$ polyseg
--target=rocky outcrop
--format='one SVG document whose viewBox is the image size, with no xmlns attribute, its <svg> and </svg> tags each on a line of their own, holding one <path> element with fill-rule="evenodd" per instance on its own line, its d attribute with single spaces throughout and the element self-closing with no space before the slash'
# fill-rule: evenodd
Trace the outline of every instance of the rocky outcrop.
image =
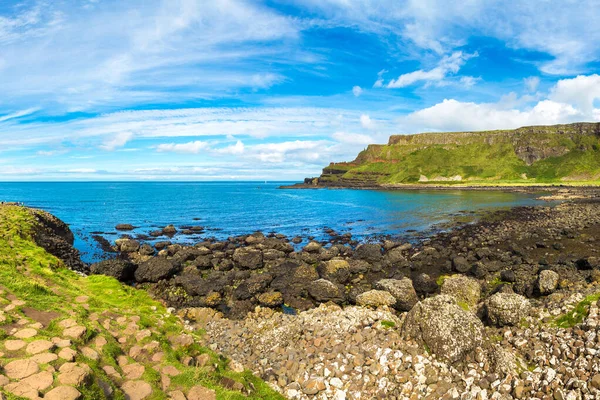
<svg viewBox="0 0 600 400">
<path fill-rule="evenodd" d="M 531 308 L 529 300 L 523 296 L 512 293 L 496 293 L 489 298 L 485 303 L 487 318 L 492 325 L 501 326 L 516 326 L 528 316 Z"/>
</svg>

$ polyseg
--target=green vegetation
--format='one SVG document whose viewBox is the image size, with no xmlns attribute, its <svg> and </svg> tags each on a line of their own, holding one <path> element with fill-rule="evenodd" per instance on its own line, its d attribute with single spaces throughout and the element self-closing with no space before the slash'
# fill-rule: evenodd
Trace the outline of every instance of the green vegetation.
<svg viewBox="0 0 600 400">
<path fill-rule="evenodd" d="M 505 131 L 438 133 L 429 133 L 407 136 L 392 136 L 388 145 L 371 145 L 357 156 L 353 162 L 332 164 L 324 169 L 320 181 L 324 183 L 354 183 L 365 182 L 383 185 L 397 184 L 494 185 L 600 184 L 600 124 L 572 124 L 543 127 L 531 127 Z"/>
<path fill-rule="evenodd" d="M 565 328 L 569 328 L 581 323 L 582 323 L 589 313 L 589 308 L 591 304 L 600 300 L 600 293 L 595 293 L 597 294 L 590 295 L 586 297 L 580 302 L 570 311 L 556 318 L 554 322 L 558 327 Z"/>
<path fill-rule="evenodd" d="M 283 399 L 265 383 L 248 372 L 235 373 L 228 369 L 226 359 L 197 344 L 174 346 L 173 339 L 184 334 L 189 335 L 197 341 L 199 334 L 185 331 L 178 317 L 168 314 L 164 306 L 150 297 L 147 292 L 124 285 L 112 278 L 98 275 L 83 277 L 64 267 L 62 262 L 34 243 L 32 235 L 37 223 L 35 215 L 37 211 L 15 206 L 1 205 L 0 210 L 0 306 L 6 306 L 7 302 L 4 297 L 8 294 L 26 303 L 26 307 L 46 313 L 52 313 L 54 319 L 45 328 L 40 329 L 36 338 L 50 339 L 61 335 L 63 330 L 58 323 L 65 318 L 74 319 L 78 325 L 87 327 L 87 332 L 82 338 L 73 340 L 75 346 L 88 346 L 101 336 L 107 341 L 99 352 L 100 358 L 95 361 L 78 354 L 76 361 L 88 365 L 96 378 L 111 382 L 101 365 L 110 365 L 119 370 L 115 357 L 128 353 L 127 349 L 133 345 L 143 346 L 152 342 L 159 342 L 159 351 L 165 354 L 159 367 L 170 365 L 180 370 L 180 375 L 173 377 L 170 390 L 187 390 L 191 387 L 200 384 L 215 391 L 218 399 Z M 139 330 L 148 329 L 150 333 L 142 339 L 120 343 L 100 323 L 105 315 L 111 324 L 111 329 L 125 329 L 130 320 L 138 320 Z M 160 374 L 148 363 L 142 379 L 151 384 L 153 392 L 149 399 L 166 399 L 168 395 L 162 390 Z M 104 393 L 95 379 L 89 385 L 78 388 L 85 399 L 105 399 Z M 185 357 L 196 357 L 202 354 L 209 354 L 209 361 L 205 367 L 186 366 L 182 361 Z M 223 387 L 221 382 L 226 377 L 242 384 L 251 393 L 246 395 L 239 391 Z M 0 322 L 0 341 L 8 336 L 2 327 L 13 322 L 10 317 Z M 112 383 L 115 399 L 124 399 L 123 393 Z M 3 354 L 0 358 L 0 367 L 5 365 L 11 360 Z M 18 317 L 26 315 L 19 307 L 13 311 Z M 85 304 L 75 300 L 85 296 Z M 119 319 L 125 321 L 121 325 Z"/>
<path fill-rule="evenodd" d="M 382 320 L 381 323 L 382 326 L 386 328 L 394 328 L 396 326 L 395 322 L 387 320 Z"/>
</svg>

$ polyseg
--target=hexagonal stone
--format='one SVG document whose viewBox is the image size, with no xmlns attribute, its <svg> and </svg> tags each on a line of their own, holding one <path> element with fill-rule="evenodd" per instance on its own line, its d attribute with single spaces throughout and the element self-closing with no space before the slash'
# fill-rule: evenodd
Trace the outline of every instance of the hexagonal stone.
<svg viewBox="0 0 600 400">
<path fill-rule="evenodd" d="M 3 368 L 7 376 L 12 379 L 22 379 L 34 374 L 39 371 L 39 367 L 37 363 L 29 359 L 19 359 L 21 360 L 16 360 L 9 363 Z"/>
<path fill-rule="evenodd" d="M 19 350 L 25 346 L 26 342 L 22 340 L 5 340 L 4 345 L 5 349 L 9 351 L 15 351 Z"/>
<path fill-rule="evenodd" d="M 33 388 L 28 384 L 21 381 L 19 382 L 15 382 L 7 385 L 3 387 L 5 391 L 19 397 L 30 399 L 34 400 L 39 398 L 39 391 Z"/>
<path fill-rule="evenodd" d="M 75 320 L 71 319 L 67 319 L 60 321 L 58 325 L 62 328 L 69 328 L 74 326 L 78 324 L 77 323 Z"/>
<path fill-rule="evenodd" d="M 69 385 L 78 386 L 84 383 L 88 378 L 90 376 L 91 370 L 88 365 L 82 364 L 70 363 L 66 363 L 61 366 L 59 370 L 60 374 L 58 377 L 59 382 L 64 385 Z"/>
<path fill-rule="evenodd" d="M 193 386 L 189 391 L 187 395 L 187 400 L 216 400 L 216 395 L 215 391 L 201 386 Z"/>
<path fill-rule="evenodd" d="M 45 394 L 44 399 L 47 400 L 77 400 L 81 398 L 81 393 L 76 389 L 70 386 L 58 386 Z"/>
<path fill-rule="evenodd" d="M 42 372 L 32 375 L 24 379 L 20 382 L 28 384 L 31 387 L 39 391 L 43 391 L 52 386 L 54 379 L 52 373 L 46 371 L 42 371 Z"/>
<path fill-rule="evenodd" d="M 29 354 L 37 354 L 51 349 L 55 346 L 54 345 L 53 343 L 47 340 L 38 340 L 32 342 L 28 344 L 26 348 L 26 352 Z"/>
<path fill-rule="evenodd" d="M 99 356 L 97 352 L 89 347 L 84 347 L 80 350 L 82 354 L 82 355 L 90 359 L 97 361 L 99 358 Z"/>
<path fill-rule="evenodd" d="M 121 388 L 125 395 L 126 399 L 131 400 L 142 400 L 148 398 L 152 393 L 152 389 L 149 383 L 139 380 L 133 381 L 128 381 L 123 384 Z"/>
<path fill-rule="evenodd" d="M 51 362 L 55 361 L 59 358 L 56 354 L 52 353 L 41 353 L 31 357 L 31 360 L 36 362 L 39 364 L 47 364 Z"/>
<path fill-rule="evenodd" d="M 145 370 L 144 366 L 140 364 L 134 363 L 135 364 L 130 364 L 122 367 L 123 374 L 124 374 L 127 379 L 133 380 L 141 378 Z"/>
<path fill-rule="evenodd" d="M 69 328 L 68 328 L 63 331 L 63 336 L 79 339 L 83 337 L 87 330 L 84 326 L 73 326 Z"/>
<path fill-rule="evenodd" d="M 13 336 L 19 339 L 23 339 L 30 338 L 36 336 L 38 332 L 36 329 L 30 328 L 25 328 L 16 332 Z"/>
<path fill-rule="evenodd" d="M 60 350 L 59 354 L 58 352 L 58 357 L 60 357 L 60 358 L 68 361 L 72 361 L 74 360 L 77 353 L 72 349 L 67 347 Z"/>
</svg>

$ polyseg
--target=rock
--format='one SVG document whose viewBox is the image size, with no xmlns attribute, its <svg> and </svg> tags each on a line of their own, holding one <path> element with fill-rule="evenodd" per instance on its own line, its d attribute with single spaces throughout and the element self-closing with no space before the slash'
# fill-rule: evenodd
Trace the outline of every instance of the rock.
<svg viewBox="0 0 600 400">
<path fill-rule="evenodd" d="M 215 391 L 201 386 L 193 386 L 189 391 L 187 395 L 187 400 L 216 400 L 216 395 Z"/>
<path fill-rule="evenodd" d="M 600 374 L 597 374 L 593 376 L 590 383 L 592 387 L 598 390 L 600 390 Z"/>
<path fill-rule="evenodd" d="M 134 274 L 135 280 L 140 283 L 147 282 L 155 283 L 161 280 L 171 278 L 179 269 L 172 261 L 161 257 L 153 257 L 139 265 Z"/>
<path fill-rule="evenodd" d="M 78 390 L 73 387 L 69 386 L 58 386 L 45 394 L 44 399 L 47 400 L 77 400 L 81 398 L 81 394 Z"/>
<path fill-rule="evenodd" d="M 471 268 L 472 267 L 470 263 L 465 258 L 461 256 L 457 256 L 452 260 L 452 264 L 453 268 L 456 272 L 464 273 L 468 272 Z"/>
<path fill-rule="evenodd" d="M 74 360 L 77 353 L 74 350 L 70 348 L 62 348 L 58 354 L 58 357 L 67 361 L 70 362 Z"/>
<path fill-rule="evenodd" d="M 43 391 L 47 389 L 53 385 L 54 379 L 53 374 L 47 371 L 42 371 L 42 372 L 32 375 L 27 378 L 21 380 L 21 382 L 30 386 L 38 391 Z"/>
<path fill-rule="evenodd" d="M 33 355 L 36 354 L 52 349 L 55 345 L 51 342 L 46 340 L 39 340 L 31 342 L 27 345 L 26 349 L 26 353 Z"/>
<path fill-rule="evenodd" d="M 319 264 L 317 271 L 320 277 L 327 280 L 338 283 L 346 283 L 350 277 L 350 267 L 349 263 L 345 260 L 341 259 L 331 259 L 333 260 L 326 261 Z"/>
<path fill-rule="evenodd" d="M 391 266 L 398 267 L 402 267 L 407 265 L 408 261 L 404 255 L 404 251 L 403 247 L 395 247 L 390 250 L 384 255 L 383 259 L 384 263 Z"/>
<path fill-rule="evenodd" d="M 262 268 L 263 264 L 263 256 L 262 252 L 258 249 L 246 247 L 236 249 L 233 255 L 233 259 L 237 264 L 240 268 L 246 268 L 252 270 Z"/>
<path fill-rule="evenodd" d="M 144 381 L 138 380 L 131 380 L 126 382 L 120 387 L 125 395 L 126 400 L 142 400 L 148 398 L 152 393 L 152 388 L 150 384 Z"/>
<path fill-rule="evenodd" d="M 119 250 L 119 251 L 129 253 L 138 251 L 140 244 L 138 241 L 131 239 L 118 239 L 114 242 Z"/>
<path fill-rule="evenodd" d="M 394 307 L 400 311 L 410 311 L 414 305 L 418 302 L 418 298 L 412 282 L 409 278 L 404 278 L 400 280 L 390 279 L 381 280 L 375 283 L 374 287 L 379 290 L 383 290 L 389 292 L 396 300 Z"/>
<path fill-rule="evenodd" d="M 539 274 L 537 284 L 538 282 L 538 288 L 541 294 L 549 294 L 554 292 L 558 286 L 559 276 L 557 273 L 551 270 L 542 270 Z"/>
<path fill-rule="evenodd" d="M 146 243 L 145 243 L 141 245 L 139 250 L 139 254 L 145 256 L 150 256 L 154 254 L 155 253 L 155 249 L 150 245 Z"/>
<path fill-rule="evenodd" d="M 437 282 L 428 275 L 424 273 L 422 273 L 415 276 L 412 280 L 413 282 L 413 286 L 417 293 L 424 294 L 428 294 L 436 292 L 438 288 Z"/>
<path fill-rule="evenodd" d="M 386 306 L 391 306 L 395 305 L 397 300 L 393 295 L 386 291 L 380 290 L 372 290 L 359 294 L 356 298 L 356 304 L 363 306 L 375 307 Z"/>
<path fill-rule="evenodd" d="M 171 236 L 175 235 L 177 233 L 177 229 L 172 225 L 168 225 L 162 229 L 162 232 L 164 235 Z"/>
<path fill-rule="evenodd" d="M 490 323 L 497 326 L 515 326 L 519 324 L 521 320 L 529 314 L 531 306 L 529 300 L 523 296 L 512 293 L 496 293 L 489 298 L 486 302 L 486 307 L 487 317 Z"/>
<path fill-rule="evenodd" d="M 516 275 L 513 271 L 509 270 L 502 270 L 500 274 L 500 278 L 503 282 L 507 282 L 512 283 L 516 282 Z"/>
<path fill-rule="evenodd" d="M 21 359 L 13 361 L 4 366 L 4 371 L 7 377 L 20 380 L 36 373 L 40 370 L 38 364 L 31 360 L 27 359 Z"/>
<path fill-rule="evenodd" d="M 91 370 L 89 366 L 85 364 L 69 363 L 64 363 L 59 369 L 60 374 L 57 379 L 60 383 L 64 385 L 68 385 L 79 386 L 83 384 L 90 378 Z"/>
<path fill-rule="evenodd" d="M 454 297 L 459 305 L 464 306 L 469 306 L 466 308 L 472 308 L 476 306 L 480 299 L 481 291 L 481 286 L 477 280 L 461 275 L 454 275 L 446 278 L 444 281 L 441 288 L 441 294 L 448 295 Z"/>
<path fill-rule="evenodd" d="M 249 299 L 265 290 L 273 279 L 270 274 L 258 274 L 252 276 L 241 283 L 234 291 L 234 295 L 236 299 L 241 300 L 245 300 Z"/>
<path fill-rule="evenodd" d="M 343 302 L 344 298 L 343 292 L 341 291 L 339 287 L 330 281 L 323 279 L 319 279 L 312 282 L 308 288 L 309 293 L 316 301 L 321 302 L 325 302 L 332 301 L 339 304 Z"/>
<path fill-rule="evenodd" d="M 90 267 L 90 272 L 93 274 L 99 274 L 113 277 L 122 282 L 129 281 L 133 280 L 135 269 L 135 265 L 128 261 L 115 259 L 111 259 L 92 264 Z"/>
<path fill-rule="evenodd" d="M 283 295 L 279 292 L 269 292 L 267 293 L 263 293 L 258 296 L 258 300 L 259 302 L 262 306 L 271 307 L 277 307 L 283 304 L 284 302 Z"/>
<path fill-rule="evenodd" d="M 117 225 L 116 225 L 115 229 L 121 231 L 129 231 L 135 229 L 135 228 L 133 225 L 129 224 L 119 224 Z"/>
<path fill-rule="evenodd" d="M 317 242 L 311 241 L 303 248 L 303 251 L 310 253 L 317 253 L 321 251 L 322 247 L 322 245 L 321 244 Z"/>
<path fill-rule="evenodd" d="M 18 382 L 7 384 L 4 388 L 5 391 L 14 395 L 21 399 L 24 398 L 35 400 L 33 399 L 39 399 L 39 394 L 38 390 L 32 387 L 28 384 L 22 381 Z"/>
<path fill-rule="evenodd" d="M 27 343 L 25 341 L 21 340 L 7 340 L 5 341 L 4 342 L 4 348 L 9 351 L 17 351 L 24 347 Z"/>
<path fill-rule="evenodd" d="M 401 331 L 404 337 L 414 339 L 425 345 L 440 358 L 450 362 L 461 361 L 465 356 L 481 346 L 483 339 L 483 323 L 473 314 L 464 310 L 456 304 L 456 299 L 447 295 L 439 295 L 424 300 L 416 305 L 407 315 Z"/>
<path fill-rule="evenodd" d="M 69 337 L 71 338 L 78 339 L 82 338 L 85 334 L 87 330 L 84 326 L 71 326 L 73 327 L 68 328 L 63 331 L 63 336 Z"/>
<path fill-rule="evenodd" d="M 362 244 L 357 247 L 354 255 L 356 259 L 363 260 L 370 262 L 377 262 L 381 260 L 382 256 L 382 247 L 378 244 Z"/>
</svg>

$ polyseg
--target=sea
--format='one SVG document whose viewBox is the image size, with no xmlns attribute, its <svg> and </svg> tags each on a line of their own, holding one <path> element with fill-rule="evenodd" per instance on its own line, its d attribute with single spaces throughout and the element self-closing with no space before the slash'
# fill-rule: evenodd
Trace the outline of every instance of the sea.
<svg viewBox="0 0 600 400">
<path fill-rule="evenodd" d="M 485 211 L 518 206 L 531 206 L 541 203 L 536 194 L 494 191 L 446 190 L 389 190 L 317 189 L 302 190 L 278 188 L 291 182 L 27 182 L 0 182 L 0 201 L 21 202 L 28 206 L 46 210 L 69 224 L 76 237 L 75 246 L 81 251 L 83 261 L 92 262 L 111 256 L 103 251 L 94 236 L 101 236 L 112 243 L 124 233 L 116 231 L 115 226 L 122 223 L 133 224 L 137 229 L 125 233 L 146 239 L 147 234 L 170 224 L 176 227 L 201 226 L 206 229 L 201 233 L 192 235 L 177 235 L 170 240 L 174 242 L 190 243 L 213 237 L 219 239 L 261 231 L 266 234 L 274 232 L 283 234 L 289 237 L 302 236 L 306 242 L 310 236 L 322 241 L 329 238 L 327 231 L 331 229 L 340 234 L 351 233 L 354 239 L 360 241 L 377 240 L 386 235 L 411 241 L 442 229 L 458 217 L 476 216 Z M 153 240 L 166 240 L 162 237 Z"/>
</svg>

